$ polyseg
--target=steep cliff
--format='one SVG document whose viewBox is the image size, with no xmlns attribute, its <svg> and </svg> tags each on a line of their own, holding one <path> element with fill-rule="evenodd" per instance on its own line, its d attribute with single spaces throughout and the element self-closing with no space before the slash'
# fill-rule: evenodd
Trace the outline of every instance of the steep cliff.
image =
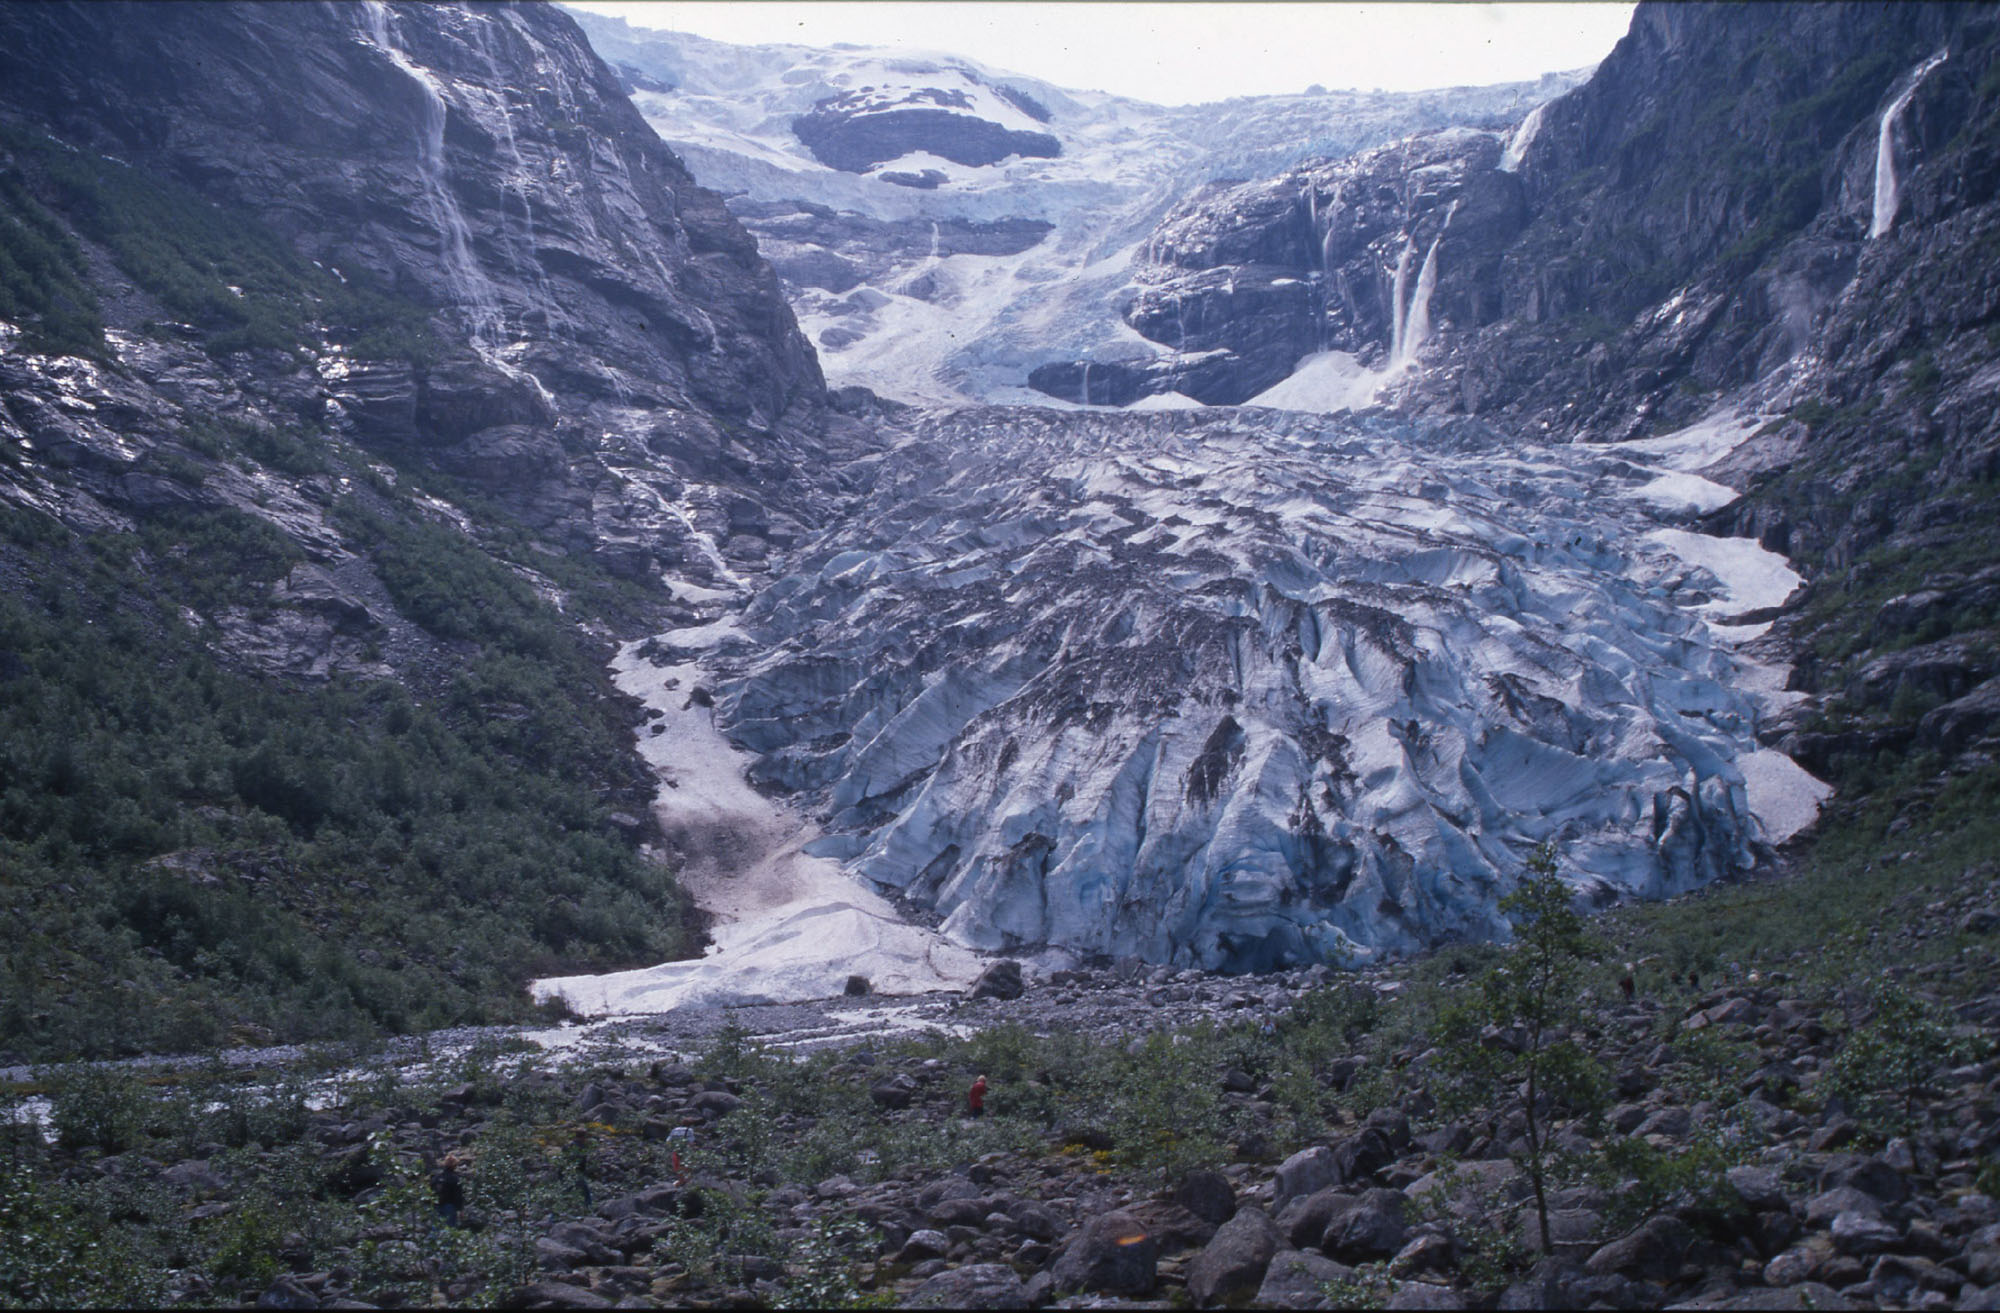
<svg viewBox="0 0 2000 1313">
<path fill-rule="evenodd" d="M 1163 350 L 1141 368 L 1054 358 L 1029 375 L 1036 387 L 1074 401 L 1088 378 L 1100 404 L 1176 392 L 1201 400 L 1334 408 L 1384 402 L 1411 413 L 1482 415 L 1510 434 L 1601 441 L 1660 435 L 1715 415 L 1750 415 L 1757 436 L 1714 473 L 1747 493 L 1711 527 L 1754 536 L 1799 560 L 1816 587 L 1788 625 L 1807 645 L 1799 684 L 1824 698 L 1771 732 L 1815 766 L 1863 784 L 1882 773 L 1878 755 L 1915 749 L 1955 761 L 1991 748 L 1991 586 L 1980 570 L 1994 559 L 1990 491 L 1999 436 L 1992 418 L 1996 115 L 2000 113 L 2000 18 L 1989 6 L 1837 4 L 1798 6 L 1642 5 L 1627 36 L 1586 84 L 1540 108 L 1506 134 L 1438 133 L 1380 151 L 1189 197 L 1144 246 L 1124 316 Z"/>
<path fill-rule="evenodd" d="M 636 711 L 604 674 L 606 632 L 674 613 L 669 577 L 707 585 L 759 561 L 824 500 L 793 476 L 842 447 L 815 361 L 754 242 L 645 125 L 569 19 L 546 5 L 7 5 L 0 19 L 0 484 L 5 630 L 0 666 L 9 909 L 32 934 L 9 956 L 5 1033 L 39 1052 L 219 1038 L 235 1022 L 301 1034 L 430 1023 L 514 1008 L 524 973 L 562 963 L 654 961 L 689 947 L 672 882 L 644 853 L 653 780 L 630 746 Z M 168 1000 L 152 1011 L 120 1006 L 135 990 Z"/>
</svg>

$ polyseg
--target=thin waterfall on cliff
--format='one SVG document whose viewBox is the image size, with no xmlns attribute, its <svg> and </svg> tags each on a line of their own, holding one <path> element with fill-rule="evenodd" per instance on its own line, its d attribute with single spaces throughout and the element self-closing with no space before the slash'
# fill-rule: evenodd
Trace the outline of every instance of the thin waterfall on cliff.
<svg viewBox="0 0 2000 1313">
<path fill-rule="evenodd" d="M 1404 344 L 1407 308 L 1405 293 L 1409 271 L 1415 259 L 1416 248 L 1414 236 L 1407 236 L 1396 266 L 1392 286 L 1392 333 L 1389 365 L 1393 367 L 1404 359 Z"/>
<path fill-rule="evenodd" d="M 537 239 L 530 188 L 531 173 L 520 150 L 513 122 L 513 108 L 504 89 L 506 75 L 502 58 L 494 51 L 492 37 L 494 25 L 480 24 L 470 29 L 494 83 L 484 91 L 502 131 L 502 139 L 510 165 L 502 192 L 501 216 L 504 222 L 510 217 L 510 208 L 503 199 L 510 194 L 520 207 L 519 226 L 508 224 L 512 260 L 535 281 L 541 306 L 550 319 L 567 318 L 560 300 L 549 293 L 546 275 L 537 255 Z M 495 16 L 500 23 L 506 21 L 504 13 Z"/>
<path fill-rule="evenodd" d="M 458 204 L 445 182 L 443 142 L 447 109 L 441 92 L 430 72 L 411 60 L 393 40 L 388 7 L 380 0 L 369 0 L 362 9 L 372 43 L 420 88 L 424 107 L 418 142 L 418 162 L 424 185 L 426 208 L 441 237 L 442 268 L 448 288 L 465 313 L 473 343 L 485 353 L 499 349 L 505 321 L 493 288 L 471 253 L 468 227 Z"/>
<path fill-rule="evenodd" d="M 1312 310 L 1315 328 L 1315 350 L 1324 351 L 1327 346 L 1329 309 L 1328 264 L 1326 249 L 1327 238 L 1321 235 L 1317 204 L 1317 188 L 1309 174 L 1305 188 L 1308 210 L 1310 247 L 1316 264 L 1311 272 Z"/>
<path fill-rule="evenodd" d="M 1896 126 L 1925 77 L 1948 57 L 1948 51 L 1939 51 L 1916 68 L 1906 87 L 1884 111 L 1879 123 L 1872 219 L 1869 235 L 1871 239 L 1887 234 L 1893 225 L 1900 198 L 1894 155 L 1894 137 Z"/>
<path fill-rule="evenodd" d="M 1516 173 L 1524 159 L 1526 150 L 1540 129 L 1547 106 L 1546 101 L 1529 113 L 1518 126 L 1506 146 L 1498 168 L 1501 172 Z"/>
<path fill-rule="evenodd" d="M 1411 363 L 1431 333 L 1430 303 L 1436 286 L 1438 247 L 1459 203 L 1455 200 L 1447 210 L 1442 224 L 1427 251 L 1407 307 L 1399 312 L 1390 362 L 1391 369 Z M 1397 272 L 1396 289 L 1399 302 L 1409 263 L 1414 255 L 1415 245 L 1413 236 L 1408 242 Z"/>
</svg>

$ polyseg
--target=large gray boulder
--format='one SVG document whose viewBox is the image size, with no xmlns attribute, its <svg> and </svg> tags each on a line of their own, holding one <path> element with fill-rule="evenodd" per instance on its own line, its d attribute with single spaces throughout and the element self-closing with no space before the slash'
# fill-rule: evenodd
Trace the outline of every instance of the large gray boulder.
<svg viewBox="0 0 2000 1313">
<path fill-rule="evenodd" d="M 1283 1238 L 1274 1221 L 1260 1209 L 1252 1207 L 1239 1209 L 1217 1232 L 1186 1270 L 1187 1291 L 1198 1307 L 1211 1307 L 1253 1294 L 1262 1283 L 1272 1257 L 1283 1247 Z"/>
</svg>

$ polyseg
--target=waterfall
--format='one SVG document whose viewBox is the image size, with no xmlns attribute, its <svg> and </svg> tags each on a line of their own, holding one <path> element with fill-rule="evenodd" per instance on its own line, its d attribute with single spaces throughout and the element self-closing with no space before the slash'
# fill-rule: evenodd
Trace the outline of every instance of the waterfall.
<svg viewBox="0 0 2000 1313">
<path fill-rule="evenodd" d="M 1316 350 L 1326 350 L 1327 335 L 1327 273 L 1330 263 L 1326 247 L 1328 238 L 1322 238 L 1319 229 L 1316 187 L 1308 174 L 1305 190 L 1308 203 L 1310 246 L 1318 261 L 1311 275 L 1313 296 L 1311 308 L 1314 316 Z"/>
<path fill-rule="evenodd" d="M 1414 362 L 1418 351 L 1429 337 L 1431 328 L 1430 305 L 1436 282 L 1436 259 L 1439 246 L 1460 203 L 1455 199 L 1447 209 L 1444 218 L 1425 255 L 1415 288 L 1406 307 L 1398 311 L 1390 361 L 1391 369 Z M 1407 241 L 1397 272 L 1395 290 L 1400 305 L 1401 294 L 1416 247 L 1413 235 Z"/>
<path fill-rule="evenodd" d="M 1509 140 L 1498 168 L 1501 172 L 1516 173 L 1524 159 L 1526 150 L 1539 131 L 1548 102 L 1537 106 L 1522 120 Z"/>
<path fill-rule="evenodd" d="M 1406 236 L 1406 242 L 1395 269 L 1392 287 L 1392 313 L 1393 317 L 1390 362 L 1392 368 L 1403 361 L 1407 305 L 1404 294 L 1410 267 L 1415 257 L 1416 247 L 1413 236 Z"/>
<path fill-rule="evenodd" d="M 1427 251 L 1405 320 L 1404 341 L 1398 364 L 1412 362 L 1430 334 L 1430 303 L 1436 281 L 1436 254 L 1443 235 L 1442 228 Z"/>
<path fill-rule="evenodd" d="M 1949 56 L 1947 50 L 1938 52 L 1919 65 L 1911 76 L 1909 84 L 1884 111 L 1879 124 L 1872 220 L 1869 235 L 1871 239 L 1883 236 L 1891 230 L 1900 199 L 1894 156 L 1894 133 L 1897 124 L 1924 78 Z"/>
<path fill-rule="evenodd" d="M 512 166 L 503 195 L 511 191 L 521 208 L 521 223 L 512 236 L 513 258 L 519 268 L 534 278 L 539 294 L 538 303 L 550 322 L 569 321 L 561 300 L 549 291 L 546 272 L 540 263 L 530 189 L 531 174 L 520 150 L 512 119 L 511 105 L 506 94 L 507 75 L 493 49 L 490 24 L 480 23 L 471 28 L 496 90 L 487 90 L 487 97 L 497 113 L 504 136 L 504 144 Z M 500 210 L 503 224 L 507 217 L 507 207 L 503 204 Z"/>
<path fill-rule="evenodd" d="M 447 111 L 443 96 L 432 74 L 406 56 L 392 38 L 389 10 L 383 0 L 368 0 L 362 10 L 373 44 L 419 87 L 424 101 L 418 141 L 418 164 L 430 217 L 441 238 L 442 271 L 448 288 L 466 316 L 472 342 L 484 357 L 497 349 L 504 333 L 504 317 L 494 290 L 471 252 L 469 230 L 461 210 L 446 181 L 443 142 Z"/>
<path fill-rule="evenodd" d="M 929 255 L 930 262 L 934 264 L 941 259 L 941 231 L 938 223 L 934 220 L 931 224 L 931 245 Z"/>
<path fill-rule="evenodd" d="M 1090 396 L 1090 382 L 1091 362 L 1087 360 L 1083 363 L 1081 389 L 1083 406 L 1091 405 Z"/>
</svg>

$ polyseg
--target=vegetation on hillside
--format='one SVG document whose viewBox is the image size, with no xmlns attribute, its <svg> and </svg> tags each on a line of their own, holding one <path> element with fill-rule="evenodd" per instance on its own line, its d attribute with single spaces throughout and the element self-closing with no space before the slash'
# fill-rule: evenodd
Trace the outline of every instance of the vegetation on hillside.
<svg viewBox="0 0 2000 1313">
<path fill-rule="evenodd" d="M 524 1015 L 523 983 L 537 972 L 660 961 L 686 951 L 686 909 L 665 869 L 642 857 L 608 817 L 620 806 L 643 812 L 647 786 L 630 748 L 635 707 L 610 687 L 598 646 L 496 558 L 388 496 L 355 493 L 339 517 L 359 546 L 372 547 L 395 606 L 453 652 L 448 665 L 410 672 L 407 686 L 385 679 L 281 680 L 239 668 L 218 655 L 214 617 L 231 607 L 269 614 L 267 586 L 301 560 L 300 549 L 263 519 L 229 508 L 160 510 L 128 534 L 76 534 L 29 510 L 0 513 L 0 565 L 12 583 L 0 595 L 0 906 L 10 928 L 0 945 L 0 1032 L 16 1058 L 66 1058 L 213 1045 L 231 1039 L 354 1036 Z"/>
<path fill-rule="evenodd" d="M 284 239 L 252 215 L 215 204 L 184 184 L 29 130 L 0 123 L 0 287 L 0 317 L 24 325 L 38 350 L 103 357 L 105 324 L 80 237 L 96 244 L 173 318 L 152 331 L 171 332 L 175 323 L 192 327 L 215 355 L 244 350 L 295 351 L 322 333 L 367 357 L 427 360 L 436 351 L 426 308 L 372 286 L 361 270 L 333 273 L 299 256 Z"/>
</svg>

